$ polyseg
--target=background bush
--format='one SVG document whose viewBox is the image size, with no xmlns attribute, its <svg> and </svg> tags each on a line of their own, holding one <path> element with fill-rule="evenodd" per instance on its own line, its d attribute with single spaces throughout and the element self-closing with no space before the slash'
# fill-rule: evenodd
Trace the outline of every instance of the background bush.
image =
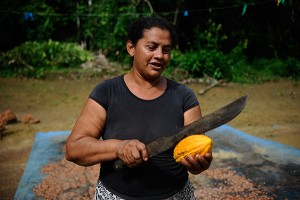
<svg viewBox="0 0 300 200">
<path fill-rule="evenodd" d="M 45 42 L 27 42 L 11 50 L 1 54 L 0 59 L 0 76 L 22 76 L 39 78 L 43 77 L 45 71 L 53 70 L 62 68 L 75 67 L 84 62 L 93 58 L 93 54 L 92 53 L 81 48 L 75 43 L 69 43 L 59 42 L 50 40 Z"/>
<path fill-rule="evenodd" d="M 60 1 L 56 0 L 51 1 L 39 0 L 30 1 L 14 0 L 16 1 L 2 0 L 0 4 L 0 37 L 5 39 L 0 40 L 1 66 L 0 76 L 25 76 L 42 77 L 45 70 L 69 67 L 83 61 L 81 53 L 72 52 L 75 48 L 65 44 L 78 44 L 91 52 L 103 52 L 110 60 L 119 62 L 120 66 L 130 64 L 131 60 L 126 51 L 125 45 L 127 37 L 126 32 L 130 23 L 139 17 L 155 14 L 168 20 L 173 23 L 179 35 L 178 46 L 172 53 L 173 58 L 165 74 L 176 77 L 188 75 L 194 77 L 209 76 L 230 81 L 247 82 L 271 80 L 281 77 L 299 79 L 300 40 L 299 34 L 300 10 L 300 1 L 279 1 L 237 0 L 230 1 L 168 0 L 157 1 L 105 0 L 73 1 L 69 0 Z M 43 48 L 45 41 L 54 43 Z M 29 47 L 22 46 L 27 41 L 31 41 Z M 54 46 L 57 40 L 62 46 Z M 72 55 L 80 57 L 77 60 Z"/>
</svg>

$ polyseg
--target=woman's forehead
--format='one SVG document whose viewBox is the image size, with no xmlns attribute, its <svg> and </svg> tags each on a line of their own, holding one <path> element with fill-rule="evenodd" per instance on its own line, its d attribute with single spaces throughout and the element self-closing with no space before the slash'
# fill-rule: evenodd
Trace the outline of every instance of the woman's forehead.
<svg viewBox="0 0 300 200">
<path fill-rule="evenodd" d="M 171 42 L 171 35 L 169 31 L 167 30 L 155 27 L 154 27 L 150 29 L 145 29 L 143 32 L 143 38 L 146 39 L 159 39 L 170 40 Z"/>
</svg>

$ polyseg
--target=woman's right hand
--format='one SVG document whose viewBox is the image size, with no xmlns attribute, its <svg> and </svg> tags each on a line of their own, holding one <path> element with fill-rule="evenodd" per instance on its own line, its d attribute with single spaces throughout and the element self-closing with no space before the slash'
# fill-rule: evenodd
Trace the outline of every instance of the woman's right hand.
<svg viewBox="0 0 300 200">
<path fill-rule="evenodd" d="M 148 154 L 147 149 L 144 143 L 143 143 L 138 140 L 124 140 L 120 142 L 116 149 L 117 155 L 127 166 L 131 168 L 140 165 L 143 161 L 147 161 L 148 159 Z"/>
</svg>

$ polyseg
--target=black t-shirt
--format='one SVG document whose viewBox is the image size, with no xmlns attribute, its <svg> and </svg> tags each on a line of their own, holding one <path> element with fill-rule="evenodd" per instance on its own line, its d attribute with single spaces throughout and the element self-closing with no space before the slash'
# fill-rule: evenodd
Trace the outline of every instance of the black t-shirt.
<svg viewBox="0 0 300 200">
<path fill-rule="evenodd" d="M 120 76 L 115 78 L 105 81 L 97 85 L 91 93 L 90 98 L 96 101 L 106 110 L 107 114 L 105 130 L 102 134 L 103 140 L 110 139 L 137 139 L 146 144 L 163 136 L 172 135 L 176 129 L 181 128 L 184 124 L 184 112 L 200 104 L 191 89 L 183 85 L 167 79 L 167 87 L 164 93 L 160 96 L 152 100 L 144 100 L 137 97 L 129 90 L 124 81 L 124 76 Z M 125 199 L 161 199 L 170 197 L 179 191 L 184 185 L 189 177 L 186 168 L 180 164 L 176 163 L 173 157 L 173 148 L 164 152 L 152 157 L 146 162 L 139 166 L 134 168 L 127 168 L 117 172 L 113 168 L 114 161 L 106 162 L 101 163 L 100 180 L 105 187 L 112 192 Z"/>
</svg>

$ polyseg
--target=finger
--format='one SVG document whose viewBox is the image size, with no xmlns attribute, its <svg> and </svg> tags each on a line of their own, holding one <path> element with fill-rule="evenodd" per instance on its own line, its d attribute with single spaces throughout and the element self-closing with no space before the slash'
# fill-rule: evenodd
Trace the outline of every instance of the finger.
<svg viewBox="0 0 300 200">
<path fill-rule="evenodd" d="M 141 159 L 141 155 L 139 151 L 137 149 L 133 149 L 131 153 L 132 157 L 134 160 L 138 160 Z"/>
<path fill-rule="evenodd" d="M 198 169 L 200 166 L 198 160 L 197 161 L 196 157 L 192 156 L 188 156 L 187 159 L 190 164 L 193 168 Z"/>
<path fill-rule="evenodd" d="M 205 170 L 209 168 L 210 164 L 211 163 L 202 156 L 198 154 L 194 157 L 198 160 L 197 161 L 198 165 L 200 166 L 202 170 Z"/>
<path fill-rule="evenodd" d="M 207 161 L 210 162 L 213 160 L 213 156 L 211 152 L 210 153 L 206 153 L 205 156 L 204 156 Z"/>
<path fill-rule="evenodd" d="M 148 152 L 146 147 L 142 142 L 138 147 L 137 145 L 139 152 L 140 150 L 140 153 L 144 161 L 147 161 L 148 159 Z"/>
<path fill-rule="evenodd" d="M 186 158 L 182 158 L 180 161 L 182 165 L 186 166 L 188 168 L 192 168 L 192 165 L 188 162 Z"/>
<path fill-rule="evenodd" d="M 194 159 L 194 156 L 189 156 L 185 157 L 186 164 L 185 164 L 187 168 L 194 170 L 199 168 L 198 161 Z"/>
<path fill-rule="evenodd" d="M 131 168 L 136 166 L 138 161 L 133 158 L 133 156 L 129 155 L 131 156 L 127 156 L 127 157 L 124 161 L 124 162 L 127 166 Z"/>
<path fill-rule="evenodd" d="M 192 157 L 189 156 L 187 157 L 186 158 L 181 160 L 181 162 L 188 170 L 190 172 L 193 174 L 196 174 L 194 175 L 201 173 L 203 170 L 201 166 L 199 165 L 198 160 L 197 160 Z"/>
</svg>

